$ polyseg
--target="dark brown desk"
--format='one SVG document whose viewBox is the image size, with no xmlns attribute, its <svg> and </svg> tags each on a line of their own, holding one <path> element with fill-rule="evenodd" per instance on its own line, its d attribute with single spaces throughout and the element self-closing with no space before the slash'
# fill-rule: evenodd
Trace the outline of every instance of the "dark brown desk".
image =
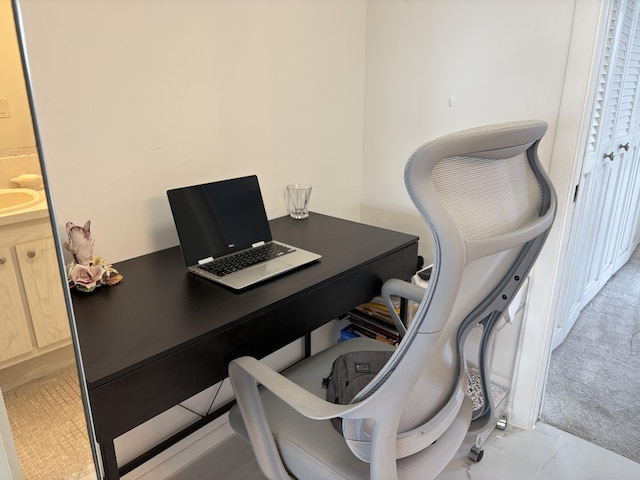
<svg viewBox="0 0 640 480">
<path fill-rule="evenodd" d="M 96 436 L 101 448 L 105 477 L 112 480 L 132 468 L 118 468 L 113 439 L 225 378 L 229 361 L 239 356 L 250 355 L 261 358 L 302 337 L 309 343 L 310 332 L 359 304 L 379 294 L 382 283 L 389 278 L 409 278 L 416 270 L 418 237 L 319 214 L 313 212 L 308 219 L 299 220 L 283 217 L 270 221 L 274 238 L 321 254 L 323 258 L 318 262 L 240 293 L 233 292 L 187 272 L 178 246 L 122 262 L 114 266 L 125 276 L 123 282 L 115 287 L 104 288 L 90 295 L 73 294 L 73 304 Z"/>
</svg>

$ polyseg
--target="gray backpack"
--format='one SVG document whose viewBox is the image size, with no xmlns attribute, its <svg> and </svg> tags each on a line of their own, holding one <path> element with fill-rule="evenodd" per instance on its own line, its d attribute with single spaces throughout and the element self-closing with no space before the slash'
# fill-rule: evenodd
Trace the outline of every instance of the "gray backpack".
<svg viewBox="0 0 640 480">
<path fill-rule="evenodd" d="M 394 352 L 390 351 L 356 351 L 341 355 L 334 361 L 330 375 L 323 379 L 323 387 L 327 389 L 326 397 L 328 401 L 338 404 L 348 404 L 377 374 L 384 366 Z M 338 417 L 330 420 L 337 431 L 342 434 L 342 419 Z"/>
</svg>

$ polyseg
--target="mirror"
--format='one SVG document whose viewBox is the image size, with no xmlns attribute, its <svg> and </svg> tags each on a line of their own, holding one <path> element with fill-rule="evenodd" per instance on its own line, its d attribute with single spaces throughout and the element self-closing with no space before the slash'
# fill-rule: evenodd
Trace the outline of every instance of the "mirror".
<svg viewBox="0 0 640 480">
<path fill-rule="evenodd" d="M 3 71 L 0 81 L 0 299 L 0 392 L 3 397 L 14 442 L 0 442 L 6 450 L 15 448 L 15 452 L 5 451 L 6 458 L 10 458 L 11 478 L 82 478 L 95 473 L 95 455 L 91 446 L 73 344 L 65 293 L 66 287 L 61 274 L 58 248 L 54 239 L 48 196 L 30 101 L 29 88 L 26 78 L 11 0 L 0 0 L 0 61 Z M 17 455 L 19 467 L 14 463 Z"/>
</svg>

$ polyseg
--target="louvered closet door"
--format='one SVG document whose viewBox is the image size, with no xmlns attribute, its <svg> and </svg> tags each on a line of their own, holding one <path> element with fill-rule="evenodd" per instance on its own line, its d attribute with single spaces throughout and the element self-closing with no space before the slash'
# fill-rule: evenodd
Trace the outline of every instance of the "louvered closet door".
<svg viewBox="0 0 640 480">
<path fill-rule="evenodd" d="M 621 215 L 623 211 L 629 212 L 632 204 L 619 198 L 618 192 L 630 190 L 639 186 L 633 175 L 638 141 L 635 105 L 638 85 L 637 45 L 638 41 L 637 29 L 638 1 L 613 0 L 611 5 L 602 47 L 600 65 L 594 94 L 594 103 L 589 133 L 576 200 L 560 296 L 553 342 L 554 348 L 562 342 L 573 325 L 583 307 L 588 303 L 612 274 L 621 236 L 618 232 L 626 224 Z"/>
<path fill-rule="evenodd" d="M 612 244 L 611 260 L 612 264 L 612 274 L 628 261 L 638 243 L 638 237 L 637 233 L 640 201 L 640 163 L 639 159 L 640 143 L 640 107 L 633 108 L 640 104 L 640 2 L 637 2 L 636 24 L 631 44 L 625 79 L 625 87 L 621 111 L 618 120 L 618 130 L 626 131 L 626 138 L 622 134 L 618 143 L 618 151 L 620 155 L 620 174 L 617 188 L 616 209 L 614 216 L 618 222 L 613 230 L 617 238 Z"/>
<path fill-rule="evenodd" d="M 633 56 L 637 53 L 635 46 L 637 39 L 637 0 L 627 0 L 620 12 L 615 53 L 609 75 L 608 93 L 602 132 L 599 147 L 602 174 L 601 211 L 590 270 L 589 281 L 581 303 L 584 307 L 612 276 L 625 212 L 629 203 L 629 191 L 631 171 L 635 163 L 635 154 L 638 146 L 637 129 L 633 127 L 632 121 L 638 86 L 638 65 Z"/>
</svg>

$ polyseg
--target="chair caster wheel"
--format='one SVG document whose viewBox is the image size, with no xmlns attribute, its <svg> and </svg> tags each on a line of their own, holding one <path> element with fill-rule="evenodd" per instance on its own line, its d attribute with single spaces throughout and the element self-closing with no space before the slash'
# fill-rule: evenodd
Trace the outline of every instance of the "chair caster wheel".
<svg viewBox="0 0 640 480">
<path fill-rule="evenodd" d="M 481 461 L 483 457 L 484 453 L 484 449 L 474 446 L 470 449 L 468 456 L 472 461 L 476 462 L 476 463 Z"/>
<path fill-rule="evenodd" d="M 506 430 L 507 426 L 507 420 L 506 416 L 501 416 L 498 420 L 496 424 L 496 428 L 497 428 L 500 430 Z"/>
</svg>

